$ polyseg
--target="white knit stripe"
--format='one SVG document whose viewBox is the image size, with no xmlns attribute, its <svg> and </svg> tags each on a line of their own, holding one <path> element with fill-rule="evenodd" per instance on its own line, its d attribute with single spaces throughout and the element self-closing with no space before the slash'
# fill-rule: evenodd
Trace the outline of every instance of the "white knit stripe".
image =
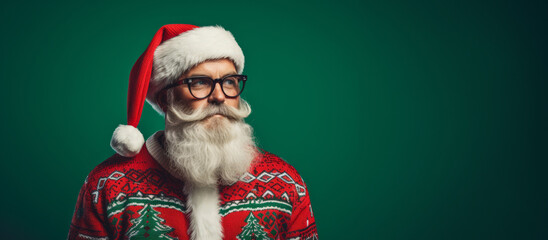
<svg viewBox="0 0 548 240">
<path fill-rule="evenodd" d="M 85 239 L 94 240 L 107 240 L 110 238 L 106 237 L 96 237 L 90 236 L 80 233 L 79 233 L 78 237 Z"/>
</svg>

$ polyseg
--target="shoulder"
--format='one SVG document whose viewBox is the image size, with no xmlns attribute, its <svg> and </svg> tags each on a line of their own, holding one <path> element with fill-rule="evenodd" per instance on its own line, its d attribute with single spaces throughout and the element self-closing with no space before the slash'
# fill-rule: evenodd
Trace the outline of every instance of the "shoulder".
<svg viewBox="0 0 548 240">
<path fill-rule="evenodd" d="M 255 164 L 255 168 L 263 169 L 267 169 L 273 171 L 278 170 L 286 172 L 290 172 L 292 175 L 299 176 L 299 175 L 296 169 L 282 158 L 272 153 L 263 150 L 261 154 L 260 155 L 259 159 Z"/>
<path fill-rule="evenodd" d="M 144 146 L 140 153 L 133 157 L 124 157 L 117 154 L 110 157 L 93 169 L 88 176 L 85 184 L 87 193 L 92 197 L 94 203 L 101 203 L 110 205 L 115 200 L 119 200 L 131 196 L 137 196 L 142 194 L 151 195 L 160 195 L 162 194 L 170 196 L 180 197 L 182 192 L 180 190 L 183 183 L 169 174 L 150 154 Z"/>
<path fill-rule="evenodd" d="M 263 150 L 258 159 L 255 163 L 252 169 L 252 172 L 256 177 L 259 181 L 266 181 L 270 179 L 277 179 L 281 183 L 286 186 L 286 189 L 291 189 L 291 192 L 293 192 L 296 199 L 299 199 L 307 195 L 306 186 L 303 179 L 297 170 L 290 164 L 280 157 L 272 153 Z"/>
<path fill-rule="evenodd" d="M 133 168 L 140 168 L 140 162 L 142 162 L 142 159 L 139 159 L 137 156 L 133 157 L 124 157 L 118 154 L 114 154 L 99 164 L 92 170 L 90 172 L 88 176 L 88 180 L 99 178 L 107 177 L 111 175 L 116 172 L 126 172 L 126 170 Z M 115 179 L 115 176 L 110 177 Z"/>
<path fill-rule="evenodd" d="M 87 188 L 92 191 L 100 190 L 107 187 L 117 181 L 123 179 L 127 180 L 135 178 L 141 172 L 151 169 L 158 168 L 155 160 L 146 151 L 146 147 L 144 151 L 133 157 L 124 157 L 118 154 L 115 154 L 108 158 L 91 170 L 86 179 Z"/>
</svg>

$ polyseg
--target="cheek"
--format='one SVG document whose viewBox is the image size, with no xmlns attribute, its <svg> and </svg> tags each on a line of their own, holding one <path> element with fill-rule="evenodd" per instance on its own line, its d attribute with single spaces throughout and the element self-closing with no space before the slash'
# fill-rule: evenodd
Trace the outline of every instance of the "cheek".
<svg viewBox="0 0 548 240">
<path fill-rule="evenodd" d="M 190 106 L 194 104 L 194 102 L 199 101 L 201 101 L 194 98 L 186 87 L 179 87 L 175 93 L 175 99 L 178 101 L 182 102 L 186 105 L 188 105 Z"/>
<path fill-rule="evenodd" d="M 192 100 L 194 100 L 194 98 L 190 93 L 188 89 L 188 88 L 180 86 L 176 88 L 174 92 L 175 94 L 175 99 L 185 101 L 183 102 L 188 102 Z"/>
<path fill-rule="evenodd" d="M 190 93 L 187 88 L 183 88 L 179 87 L 174 93 L 174 96 L 177 102 L 184 104 L 184 106 L 193 109 L 197 109 L 201 107 L 207 103 L 207 99 L 203 99 L 199 100 L 194 98 Z"/>
<path fill-rule="evenodd" d="M 199 100 L 194 99 L 192 100 L 187 102 L 188 106 L 192 108 L 193 109 L 198 109 L 204 107 L 207 103 L 207 99 L 203 99 Z"/>
<path fill-rule="evenodd" d="M 231 106 L 235 108 L 238 108 L 239 104 L 239 97 L 234 99 L 229 98 L 225 99 L 225 104 L 229 106 Z"/>
</svg>

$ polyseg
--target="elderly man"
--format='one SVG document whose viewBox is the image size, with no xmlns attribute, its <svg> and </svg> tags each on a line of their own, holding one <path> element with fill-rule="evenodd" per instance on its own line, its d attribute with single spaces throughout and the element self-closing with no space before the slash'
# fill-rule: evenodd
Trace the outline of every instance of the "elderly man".
<svg viewBox="0 0 548 240">
<path fill-rule="evenodd" d="M 147 48 L 131 69 L 128 96 L 128 125 L 120 125 L 114 132 L 111 144 L 117 153 L 99 165 L 88 175 L 80 192 L 69 232 L 68 239 L 183 239 L 204 240 L 227 239 L 317 239 L 317 232 L 307 189 L 301 177 L 293 167 L 275 155 L 257 148 L 253 139 L 252 128 L 242 120 L 250 114 L 250 106 L 240 97 L 248 77 L 243 75 L 244 55 L 231 33 L 220 27 L 200 27 L 182 24 L 165 25 L 158 31 Z M 157 132 L 145 141 L 142 135 L 137 129 L 145 99 L 160 113 L 165 116 L 165 130 Z"/>
</svg>

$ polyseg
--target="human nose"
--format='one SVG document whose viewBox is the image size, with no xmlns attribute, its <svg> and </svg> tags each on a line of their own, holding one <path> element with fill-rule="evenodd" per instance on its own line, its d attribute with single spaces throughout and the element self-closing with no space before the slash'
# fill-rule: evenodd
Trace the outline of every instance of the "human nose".
<svg viewBox="0 0 548 240">
<path fill-rule="evenodd" d="M 208 100 L 209 103 L 216 103 L 221 104 L 219 103 L 224 103 L 225 99 L 225 95 L 222 90 L 221 87 L 220 83 L 215 83 L 213 92 L 212 93 L 209 97 Z"/>
</svg>

